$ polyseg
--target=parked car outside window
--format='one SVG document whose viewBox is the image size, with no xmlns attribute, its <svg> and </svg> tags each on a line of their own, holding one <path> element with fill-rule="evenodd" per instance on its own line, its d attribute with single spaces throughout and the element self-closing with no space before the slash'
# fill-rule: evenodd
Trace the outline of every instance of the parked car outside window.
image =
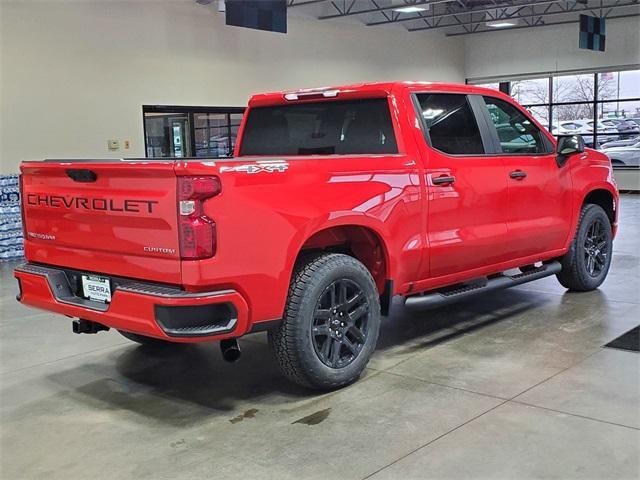
<svg viewBox="0 0 640 480">
<path fill-rule="evenodd" d="M 629 167 L 640 168 L 640 141 L 632 145 L 616 147 L 604 148 L 601 151 L 607 155 L 611 161 L 613 167 Z"/>
</svg>

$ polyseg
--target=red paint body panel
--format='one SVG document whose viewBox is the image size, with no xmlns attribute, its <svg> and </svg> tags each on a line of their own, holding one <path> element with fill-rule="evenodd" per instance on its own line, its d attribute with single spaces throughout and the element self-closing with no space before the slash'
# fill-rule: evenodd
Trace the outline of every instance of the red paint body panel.
<svg viewBox="0 0 640 480">
<path fill-rule="evenodd" d="M 391 155 L 328 155 L 257 157 L 238 156 L 247 116 L 240 127 L 235 159 L 145 160 L 113 162 L 23 162 L 22 167 L 26 223 L 25 254 L 30 262 L 177 286 L 192 293 L 230 289 L 237 292 L 232 300 L 244 317 L 230 336 L 241 336 L 258 323 L 282 317 L 294 263 L 302 248 L 329 245 L 340 235 L 321 233 L 335 227 L 361 227 L 380 242 L 384 277 L 376 280 L 393 279 L 394 294 L 406 295 L 562 255 L 567 249 L 577 224 L 577 215 L 586 195 L 597 188 L 610 192 L 618 206 L 617 192 L 607 157 L 593 150 L 571 157 L 565 166 L 557 167 L 555 155 L 458 157 L 445 155 L 427 145 L 413 103 L 412 93 L 432 91 L 496 96 L 513 104 L 511 97 L 478 87 L 420 82 L 400 82 L 337 87 L 340 95 L 322 101 L 388 97 L 399 153 Z M 117 291 L 107 313 L 56 302 L 42 277 L 16 272 L 21 280 L 24 303 L 67 315 L 84 318 L 140 334 L 166 338 L 152 316 L 154 298 Z M 219 176 L 222 192 L 204 202 L 204 213 L 216 223 L 217 250 L 212 258 L 201 260 L 181 260 L 179 251 L 176 176 Z M 77 205 L 60 209 L 77 197 L 113 199 L 116 210 L 90 212 Z M 284 92 L 253 96 L 248 108 L 286 103 Z M 65 172 L 69 169 L 87 169 L 96 172 L 97 180 L 92 183 L 73 182 Z M 246 166 L 257 166 L 277 161 L 287 165 L 284 171 L 247 174 Z M 52 205 L 29 205 L 29 194 L 60 196 Z M 434 186 L 433 177 L 455 175 L 455 185 Z M 519 182 L 508 178 L 510 170 L 525 169 L 530 175 Z M 172 339 L 176 341 L 201 341 L 219 337 Z M 118 211 L 127 199 L 134 211 Z M 148 251 L 144 247 L 155 247 L 162 251 Z M 194 299 L 180 299 L 184 305 Z"/>
<path fill-rule="evenodd" d="M 224 295 L 208 296 L 204 295 L 196 298 L 170 299 L 121 291 L 116 291 L 113 296 L 112 301 L 107 312 L 101 312 L 61 302 L 55 298 L 44 276 L 15 271 L 15 275 L 20 281 L 22 302 L 33 307 L 69 316 L 99 322 L 114 328 L 124 330 L 143 335 L 183 343 L 189 343 L 209 341 L 215 339 L 237 337 L 249 331 L 248 316 L 248 307 L 241 295 L 236 292 L 231 292 Z M 225 302 L 232 303 L 238 312 L 238 320 L 233 332 L 213 337 L 198 337 L 184 338 L 167 336 L 158 325 L 154 316 L 154 306 L 190 306 Z"/>
<path fill-rule="evenodd" d="M 176 205 L 176 182 L 172 162 L 98 162 L 26 162 L 21 165 L 24 215 L 26 223 L 25 257 L 32 262 L 46 264 L 174 284 L 181 284 L 180 262 L 178 248 Z M 90 169 L 98 176 L 95 182 L 80 183 L 72 180 L 67 174 L 68 169 Z M 174 255 L 146 252 L 142 249 L 146 245 L 174 249 Z M 52 236 L 55 240 L 41 237 Z"/>
</svg>

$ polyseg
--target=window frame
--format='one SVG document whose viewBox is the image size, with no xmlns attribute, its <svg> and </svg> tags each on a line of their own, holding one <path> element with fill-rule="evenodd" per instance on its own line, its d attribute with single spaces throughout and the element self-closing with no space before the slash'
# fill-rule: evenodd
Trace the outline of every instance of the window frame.
<svg viewBox="0 0 640 480">
<path fill-rule="evenodd" d="M 477 94 L 472 94 L 456 91 L 437 89 L 439 90 L 421 90 L 411 91 L 410 93 L 415 115 L 421 128 L 425 142 L 428 148 L 442 155 L 453 158 L 474 157 L 486 157 L 495 156 L 495 153 L 489 153 L 486 151 L 495 149 L 495 139 L 491 134 L 489 127 L 486 123 L 486 119 L 476 100 L 472 99 Z M 421 106 L 418 95 L 429 95 L 432 94 L 443 94 L 463 96 L 469 105 L 470 109 L 478 127 L 484 151 L 483 153 L 467 153 L 457 154 L 445 152 L 433 146 L 426 121 L 423 116 Z"/>
</svg>

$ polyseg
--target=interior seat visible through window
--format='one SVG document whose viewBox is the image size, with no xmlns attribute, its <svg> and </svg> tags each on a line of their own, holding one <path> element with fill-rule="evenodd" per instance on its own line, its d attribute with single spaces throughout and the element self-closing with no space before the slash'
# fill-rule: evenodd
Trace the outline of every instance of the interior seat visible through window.
<svg viewBox="0 0 640 480">
<path fill-rule="evenodd" d="M 475 117 L 465 94 L 434 93 L 433 94 L 418 94 L 417 96 L 421 109 L 421 113 L 427 127 L 431 146 L 440 151 L 451 154 L 485 154 L 481 135 Z"/>
</svg>

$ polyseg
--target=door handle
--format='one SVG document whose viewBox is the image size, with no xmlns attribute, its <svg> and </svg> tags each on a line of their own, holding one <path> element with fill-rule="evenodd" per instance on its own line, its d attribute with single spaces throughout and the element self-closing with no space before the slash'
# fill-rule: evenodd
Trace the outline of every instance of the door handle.
<svg viewBox="0 0 640 480">
<path fill-rule="evenodd" d="M 519 180 L 525 178 L 527 175 L 527 173 L 521 170 L 517 170 L 510 172 L 510 174 L 509 174 L 512 179 L 516 179 Z"/>
<path fill-rule="evenodd" d="M 432 178 L 432 183 L 435 185 L 440 185 L 444 186 L 452 184 L 456 181 L 454 176 L 441 176 L 439 177 Z"/>
</svg>

